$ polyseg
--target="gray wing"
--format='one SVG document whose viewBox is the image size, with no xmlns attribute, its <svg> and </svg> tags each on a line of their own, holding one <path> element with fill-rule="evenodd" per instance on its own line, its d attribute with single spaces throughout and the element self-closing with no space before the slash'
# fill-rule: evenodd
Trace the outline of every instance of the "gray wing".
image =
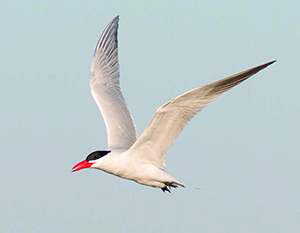
<svg viewBox="0 0 300 233">
<path fill-rule="evenodd" d="M 99 108 L 105 122 L 108 140 L 108 149 L 114 149 L 118 148 L 127 149 L 137 140 L 137 133 L 134 121 L 120 89 L 119 80 L 118 46 L 118 42 L 117 38 L 119 15 L 110 22 L 103 32 L 97 44 L 92 61 L 91 67 L 90 86 L 92 95 Z"/>
<path fill-rule="evenodd" d="M 195 89 L 181 95 L 163 105 L 158 109 L 147 127 L 138 139 L 129 150 L 135 156 L 139 159 L 142 159 L 161 168 L 165 168 L 165 153 L 183 129 L 186 124 L 200 111 L 222 94 L 239 84 L 266 67 L 275 62 L 276 61 L 270 62 L 228 77 Z"/>
</svg>

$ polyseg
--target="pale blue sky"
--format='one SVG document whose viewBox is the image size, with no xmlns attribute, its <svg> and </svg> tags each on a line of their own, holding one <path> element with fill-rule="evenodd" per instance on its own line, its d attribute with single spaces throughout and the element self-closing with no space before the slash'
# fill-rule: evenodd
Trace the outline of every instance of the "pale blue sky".
<svg viewBox="0 0 300 233">
<path fill-rule="evenodd" d="M 74 232 L 213 232 L 274 233 L 300 231 L 300 161 L 299 150 L 300 114 L 299 99 L 300 5 L 299 1 L 170 1 L 106 1 L 44 1 L 18 1 L 0 2 L 0 76 L 2 81 L 0 87 L 0 130 L 1 153 L 0 160 L 0 220 L 1 232 Z M 91 96 L 88 83 L 91 59 L 96 43 L 102 31 L 112 18 L 120 14 L 119 41 L 119 53 L 122 90 L 135 120 L 140 135 L 158 107 L 176 96 L 194 88 L 274 59 L 278 61 L 238 87 L 223 95 L 191 121 L 167 153 L 167 171 L 182 182 L 200 187 L 201 191 L 190 188 L 174 190 L 171 195 L 162 193 L 159 189 L 148 188 L 95 170 L 87 170 L 72 174 L 70 168 L 85 158 L 87 154 L 96 149 L 106 149 L 106 133 L 104 123 Z"/>
</svg>

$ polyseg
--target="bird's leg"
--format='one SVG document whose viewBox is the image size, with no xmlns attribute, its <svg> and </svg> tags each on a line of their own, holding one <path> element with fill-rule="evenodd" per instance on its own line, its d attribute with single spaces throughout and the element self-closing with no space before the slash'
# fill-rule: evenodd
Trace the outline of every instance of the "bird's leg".
<svg viewBox="0 0 300 233">
<path fill-rule="evenodd" d="M 163 192 L 167 191 L 167 192 L 171 193 L 170 189 L 173 188 L 178 188 L 178 185 L 174 184 L 175 183 L 170 183 L 166 182 L 165 185 L 167 185 L 163 188 L 161 188 Z"/>
<path fill-rule="evenodd" d="M 164 187 L 160 189 L 165 193 L 166 190 L 168 192 L 171 193 L 167 186 L 167 185 Z"/>
</svg>

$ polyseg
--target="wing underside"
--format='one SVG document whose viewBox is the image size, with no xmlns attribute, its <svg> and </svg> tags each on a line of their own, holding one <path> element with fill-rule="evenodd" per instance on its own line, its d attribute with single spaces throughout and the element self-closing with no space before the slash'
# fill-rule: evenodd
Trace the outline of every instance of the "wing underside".
<svg viewBox="0 0 300 233">
<path fill-rule="evenodd" d="M 274 61 L 267 63 L 242 72 L 214 82 L 190 91 L 179 96 L 163 105 L 158 109 L 147 127 L 138 139 L 129 150 L 130 150 L 132 154 L 140 159 L 146 160 L 150 163 L 152 163 L 161 168 L 165 168 L 165 153 L 183 129 L 186 124 L 200 111 L 222 94 L 239 84 L 266 67 L 275 62 Z"/>
<path fill-rule="evenodd" d="M 137 133 L 134 121 L 120 89 L 119 80 L 118 46 L 117 33 L 118 35 L 118 25 L 119 17 L 117 16 L 111 21 L 103 32 L 97 44 L 94 55 L 92 60 L 90 82 L 91 93 L 96 103 L 99 108 L 105 122 L 107 132 L 108 144 L 108 149 L 127 149 L 137 140 Z"/>
</svg>

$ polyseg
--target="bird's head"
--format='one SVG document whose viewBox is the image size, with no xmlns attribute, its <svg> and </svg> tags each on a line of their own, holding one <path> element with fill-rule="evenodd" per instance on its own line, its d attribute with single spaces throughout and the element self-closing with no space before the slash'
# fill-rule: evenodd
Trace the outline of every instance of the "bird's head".
<svg viewBox="0 0 300 233">
<path fill-rule="evenodd" d="M 78 171 L 83 169 L 93 167 L 93 165 L 97 163 L 100 159 L 112 151 L 94 151 L 88 155 L 86 159 L 78 163 L 72 168 L 72 172 Z"/>
</svg>

